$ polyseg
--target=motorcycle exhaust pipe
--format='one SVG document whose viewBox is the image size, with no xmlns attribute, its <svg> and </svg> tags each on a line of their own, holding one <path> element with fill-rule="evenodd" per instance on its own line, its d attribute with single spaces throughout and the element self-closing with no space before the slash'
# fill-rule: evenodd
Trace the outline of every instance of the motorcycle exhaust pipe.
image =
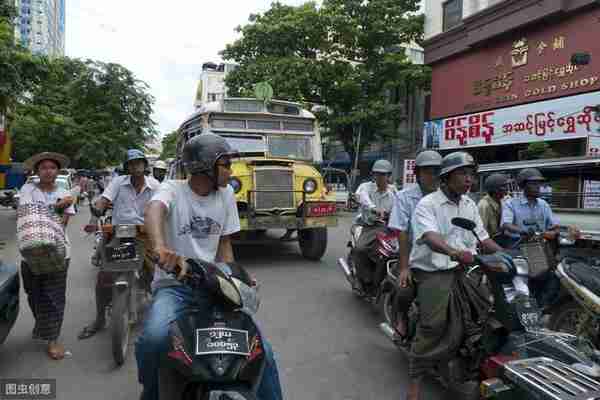
<svg viewBox="0 0 600 400">
<path fill-rule="evenodd" d="M 349 266 L 347 262 L 344 258 L 339 258 L 338 261 L 338 265 L 339 265 L 347 280 L 351 283 L 352 283 L 352 273 Z"/>
<path fill-rule="evenodd" d="M 396 342 L 397 338 L 396 332 L 394 330 L 387 322 L 384 322 L 379 325 L 380 330 L 384 333 L 384 335 L 387 337 L 393 342 Z"/>
</svg>

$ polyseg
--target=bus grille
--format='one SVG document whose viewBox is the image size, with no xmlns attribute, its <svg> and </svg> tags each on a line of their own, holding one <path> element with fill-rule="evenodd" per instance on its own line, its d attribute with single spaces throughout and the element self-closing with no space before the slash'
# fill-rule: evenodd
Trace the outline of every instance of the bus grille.
<svg viewBox="0 0 600 400">
<path fill-rule="evenodd" d="M 255 188 L 258 192 L 255 193 L 254 202 L 255 209 L 259 210 L 276 209 L 295 209 L 293 187 L 293 171 L 282 169 L 255 169 Z M 278 192 L 259 192 L 262 191 L 272 191 L 280 191 Z"/>
<path fill-rule="evenodd" d="M 559 400 L 594 399 L 600 399 L 600 384 L 594 380 L 563 363 L 549 358 L 540 357 L 540 358 L 525 359 L 508 362 L 505 366 L 507 376 L 515 383 L 523 386 L 531 393 L 545 396 L 544 398 Z"/>
</svg>

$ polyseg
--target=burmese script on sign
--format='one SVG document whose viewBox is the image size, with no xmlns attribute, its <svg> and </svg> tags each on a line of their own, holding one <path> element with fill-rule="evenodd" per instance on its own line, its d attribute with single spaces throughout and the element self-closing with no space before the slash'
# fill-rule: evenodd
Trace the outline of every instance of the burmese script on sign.
<svg viewBox="0 0 600 400">
<path fill-rule="evenodd" d="M 425 124 L 424 137 L 425 146 L 429 148 L 446 149 L 492 145 L 500 145 L 529 142 L 585 138 L 597 134 L 600 127 L 600 115 L 592 111 L 593 106 L 600 103 L 600 93 L 596 92 L 502 109 L 487 112 L 477 113 L 431 121 Z"/>
</svg>

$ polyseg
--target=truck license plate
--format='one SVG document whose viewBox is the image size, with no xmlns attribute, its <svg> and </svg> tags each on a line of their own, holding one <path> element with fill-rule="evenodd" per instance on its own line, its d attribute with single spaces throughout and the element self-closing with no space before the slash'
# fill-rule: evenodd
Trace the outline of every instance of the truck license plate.
<svg viewBox="0 0 600 400">
<path fill-rule="evenodd" d="M 209 328 L 205 329 L 196 329 L 196 355 L 217 354 L 237 354 L 247 356 L 249 355 L 249 347 L 248 332 L 244 330 L 231 329 L 227 328 Z"/>
</svg>

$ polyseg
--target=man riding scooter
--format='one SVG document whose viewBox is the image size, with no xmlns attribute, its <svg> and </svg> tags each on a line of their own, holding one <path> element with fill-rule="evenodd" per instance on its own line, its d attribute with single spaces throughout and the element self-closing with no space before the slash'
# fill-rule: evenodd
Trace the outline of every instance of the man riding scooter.
<svg viewBox="0 0 600 400">
<path fill-rule="evenodd" d="M 154 178 L 145 176 L 144 172 L 149 162 L 142 151 L 135 149 L 127 150 L 127 157 L 123 167 L 130 174 L 113 178 L 109 185 L 96 202 L 92 210 L 95 216 L 100 217 L 111 204 L 113 208 L 112 217 L 112 225 L 122 225 L 126 224 L 144 226 L 144 208 L 160 184 Z M 94 335 L 106 326 L 105 313 L 106 306 L 110 303 L 112 292 L 112 278 L 109 273 L 99 272 L 97 278 L 95 291 L 96 297 L 96 320 L 90 325 L 85 327 L 78 337 L 80 339 L 86 339 Z M 145 243 L 146 255 L 144 263 L 143 279 L 148 287 L 152 279 L 153 271 L 152 257 L 150 252 L 152 248 L 145 234 L 143 232 L 137 237 Z M 100 257 L 98 253 L 93 257 Z M 102 246 L 98 246 L 98 252 Z"/>
<path fill-rule="evenodd" d="M 439 183 L 439 170 L 442 159 L 440 154 L 432 150 L 426 150 L 417 155 L 415 162 L 415 174 L 418 185 L 401 190 L 395 197 L 388 226 L 398 232 L 399 256 L 398 262 L 399 270 L 399 287 L 396 291 L 396 300 L 399 312 L 404 315 L 399 320 L 395 328 L 400 337 L 405 337 L 407 331 L 406 322 L 406 313 L 414 299 L 415 293 L 411 283 L 408 263 L 412 242 L 412 218 L 417 204 L 424 196 L 437 190 Z"/>
<path fill-rule="evenodd" d="M 417 290 L 417 299 L 420 317 L 418 322 L 409 360 L 409 375 L 411 379 L 407 396 L 407 400 L 419 400 L 422 389 L 422 378 L 441 360 L 450 359 L 457 350 L 462 338 L 450 337 L 452 324 L 463 324 L 460 308 L 471 309 L 457 289 L 456 281 L 460 279 L 464 288 L 468 288 L 472 297 L 477 298 L 480 308 L 487 311 L 489 307 L 485 295 L 479 294 L 479 290 L 460 273 L 460 268 L 472 264 L 477 250 L 477 241 L 472 233 L 452 225 L 452 218 L 459 217 L 469 219 L 476 224 L 475 231 L 480 239 L 483 252 L 490 253 L 502 250 L 488 235 L 484 228 L 476 205 L 466 194 L 473 185 L 477 171 L 477 165 L 472 156 L 464 152 L 454 152 L 442 158 L 440 177 L 441 182 L 438 190 L 426 196 L 418 203 L 413 216 L 413 243 L 409 261 L 413 281 Z"/>
<path fill-rule="evenodd" d="M 548 203 L 540 197 L 541 193 L 540 188 L 545 179 L 539 170 L 534 168 L 524 168 L 517 176 L 517 184 L 523 190 L 523 194 L 504 202 L 502 210 L 502 227 L 511 239 L 514 246 L 520 239 L 527 240 L 534 232 L 542 232 L 545 240 L 555 240 L 560 230 L 558 221 L 555 217 Z M 560 290 L 560 283 L 554 274 L 550 270 L 535 279 L 530 279 L 529 284 L 531 290 L 541 308 L 552 305 Z"/>
<path fill-rule="evenodd" d="M 360 282 L 365 282 L 368 286 L 360 289 L 368 295 L 372 293 L 378 282 L 374 282 L 375 274 L 375 259 L 374 249 L 376 241 L 377 233 L 387 230 L 386 223 L 392 208 L 394 195 L 397 190 L 389 182 L 393 167 L 389 161 L 382 159 L 374 163 L 371 170 L 373 181 L 362 183 L 356 192 L 359 203 L 359 215 L 356 222 L 362 226 L 362 231 L 358 239 L 354 253 L 356 257 L 356 272 Z"/>
</svg>

